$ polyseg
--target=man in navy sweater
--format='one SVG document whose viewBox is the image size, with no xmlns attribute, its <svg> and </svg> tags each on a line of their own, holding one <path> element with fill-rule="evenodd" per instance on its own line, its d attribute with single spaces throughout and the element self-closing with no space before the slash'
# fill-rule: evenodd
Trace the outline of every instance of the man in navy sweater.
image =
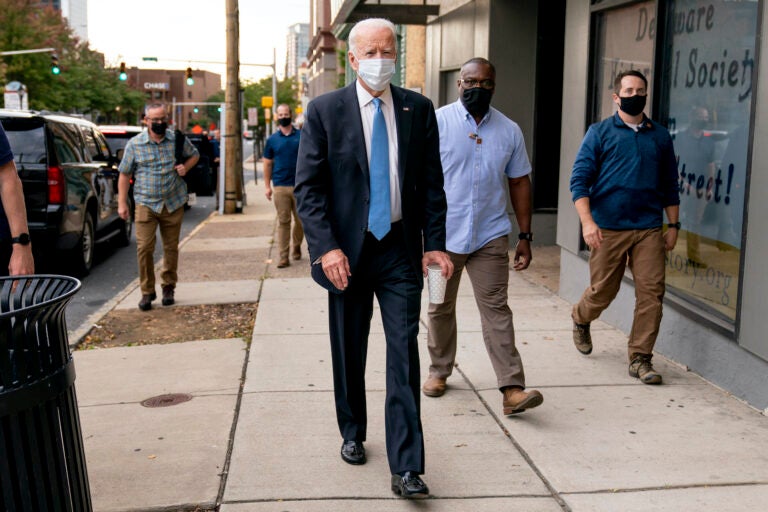
<svg viewBox="0 0 768 512">
<path fill-rule="evenodd" d="M 651 359 L 662 316 L 662 302 L 665 290 L 665 252 L 675 248 L 679 227 L 679 190 L 676 159 L 670 134 L 666 129 L 643 114 L 647 97 L 647 80 L 639 71 L 632 70 L 621 73 L 615 78 L 613 100 L 620 109 L 613 116 L 591 126 L 585 136 L 574 163 L 570 184 L 573 200 L 581 222 L 583 239 L 590 248 L 590 285 L 573 308 L 573 337 L 576 348 L 586 356 L 592 352 L 590 325 L 617 295 L 627 263 L 634 277 L 636 304 L 633 323 L 628 342 L 629 374 L 647 384 L 661 384 L 662 377 L 652 366 Z M 663 212 L 667 218 L 667 231 L 662 231 Z"/>
</svg>

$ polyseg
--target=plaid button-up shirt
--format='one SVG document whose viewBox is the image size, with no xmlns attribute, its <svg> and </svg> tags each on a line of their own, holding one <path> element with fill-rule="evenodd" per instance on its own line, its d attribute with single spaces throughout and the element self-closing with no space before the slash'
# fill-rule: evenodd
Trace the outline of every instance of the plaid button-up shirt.
<svg viewBox="0 0 768 512">
<path fill-rule="evenodd" d="M 118 170 L 124 174 L 134 174 L 134 199 L 137 204 L 143 205 L 158 213 L 162 212 L 164 205 L 170 213 L 183 206 L 187 199 L 187 185 L 174 168 L 175 162 L 175 132 L 169 129 L 161 142 L 152 141 L 147 130 L 129 140 L 125 148 L 123 157 Z M 183 154 L 185 160 L 199 153 L 189 139 L 185 139 Z"/>
</svg>

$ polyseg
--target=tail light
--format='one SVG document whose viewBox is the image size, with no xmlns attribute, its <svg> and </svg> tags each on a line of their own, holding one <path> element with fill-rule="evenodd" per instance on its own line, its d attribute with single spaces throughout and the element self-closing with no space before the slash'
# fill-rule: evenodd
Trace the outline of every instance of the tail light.
<svg viewBox="0 0 768 512">
<path fill-rule="evenodd" d="M 58 166 L 49 166 L 47 170 L 47 179 L 48 201 L 49 204 L 65 204 L 65 200 L 66 188 L 63 170 Z"/>
</svg>

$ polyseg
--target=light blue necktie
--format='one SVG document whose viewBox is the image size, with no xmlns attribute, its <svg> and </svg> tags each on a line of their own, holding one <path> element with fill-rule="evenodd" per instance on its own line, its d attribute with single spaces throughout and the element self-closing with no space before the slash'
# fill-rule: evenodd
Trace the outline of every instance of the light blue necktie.
<svg viewBox="0 0 768 512">
<path fill-rule="evenodd" d="M 381 101 L 378 97 L 373 100 L 375 109 L 371 140 L 370 171 L 370 203 L 368 223 L 369 231 L 379 240 L 383 239 L 391 228 L 390 201 L 390 172 L 387 127 L 381 107 Z"/>
</svg>

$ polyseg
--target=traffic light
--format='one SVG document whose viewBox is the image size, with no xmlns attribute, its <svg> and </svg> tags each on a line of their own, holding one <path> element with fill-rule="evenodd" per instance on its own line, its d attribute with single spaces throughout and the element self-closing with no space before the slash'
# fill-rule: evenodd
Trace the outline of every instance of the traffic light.
<svg viewBox="0 0 768 512">
<path fill-rule="evenodd" d="M 193 109 L 193 111 L 194 113 L 198 113 L 199 112 L 199 108 L 195 106 Z"/>
<path fill-rule="evenodd" d="M 187 67 L 185 75 L 186 77 L 186 81 L 187 85 L 191 86 L 194 84 L 194 80 L 191 67 Z"/>
<path fill-rule="evenodd" d="M 123 62 L 121 62 L 120 65 L 119 80 L 122 81 L 126 81 L 128 77 L 126 69 L 126 64 Z"/>
<path fill-rule="evenodd" d="M 52 54 L 51 57 L 51 70 L 52 74 L 57 75 L 59 75 L 61 71 L 59 64 L 58 57 L 56 54 Z"/>
</svg>

